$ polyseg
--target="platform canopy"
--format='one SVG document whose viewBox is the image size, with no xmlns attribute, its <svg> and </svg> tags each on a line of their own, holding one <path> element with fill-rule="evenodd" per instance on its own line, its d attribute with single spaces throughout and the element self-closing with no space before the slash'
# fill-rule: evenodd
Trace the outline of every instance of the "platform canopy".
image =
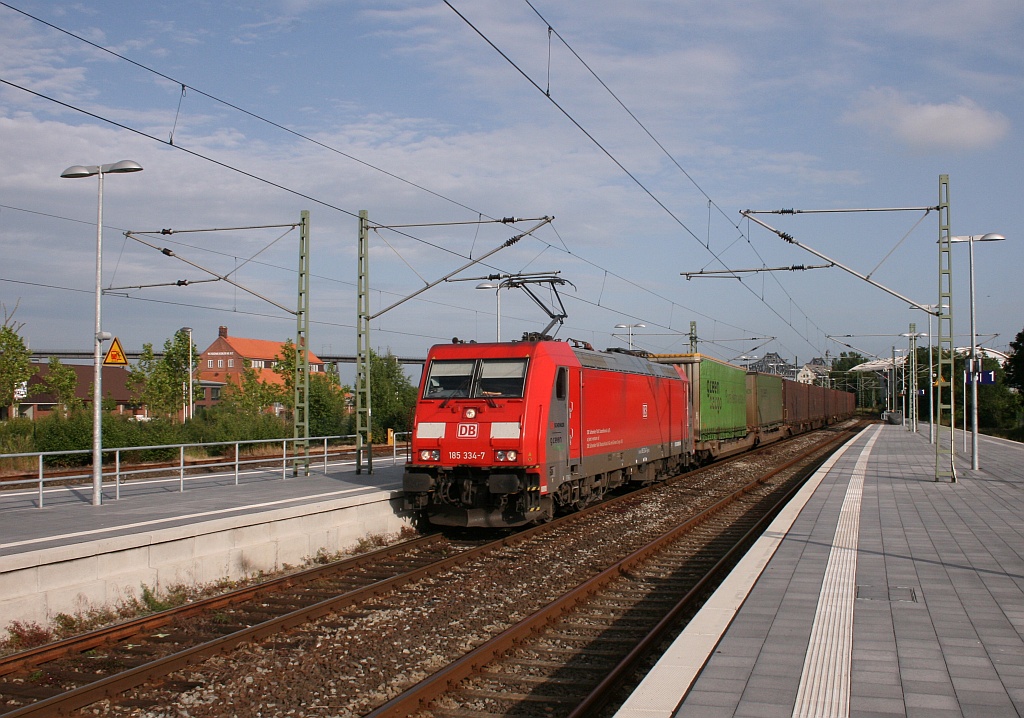
<svg viewBox="0 0 1024 718">
<path fill-rule="evenodd" d="M 907 355 L 895 356 L 897 357 L 880 358 L 854 366 L 847 371 L 854 372 L 882 372 L 892 370 L 894 365 L 898 367 L 904 366 L 907 360 Z M 1004 365 L 1008 358 L 1006 354 L 997 350 L 978 346 L 978 353 L 985 358 L 995 359 Z M 958 355 L 966 356 L 970 355 L 970 347 L 959 347 L 955 350 Z"/>
</svg>

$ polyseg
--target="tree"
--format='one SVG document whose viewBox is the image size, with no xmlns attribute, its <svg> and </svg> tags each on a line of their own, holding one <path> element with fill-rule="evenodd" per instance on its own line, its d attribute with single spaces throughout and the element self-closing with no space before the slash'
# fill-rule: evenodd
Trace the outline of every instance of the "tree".
<svg viewBox="0 0 1024 718">
<path fill-rule="evenodd" d="M 281 352 L 274 357 L 273 371 L 282 379 L 283 387 L 280 399 L 289 413 L 294 411 L 295 377 L 297 358 L 296 346 L 290 338 L 281 346 Z"/>
<path fill-rule="evenodd" d="M 82 407 L 82 401 L 76 395 L 78 379 L 77 375 L 73 369 L 61 363 L 57 357 L 50 356 L 48 363 L 47 373 L 40 383 L 41 391 L 53 395 L 56 405 L 56 409 L 60 416 L 65 417 L 70 413 Z"/>
<path fill-rule="evenodd" d="M 845 372 L 858 365 L 867 361 L 864 356 L 857 352 L 841 352 L 840 356 L 833 359 L 831 369 L 834 372 Z"/>
<path fill-rule="evenodd" d="M 1015 388 L 1019 391 L 1024 391 L 1024 329 L 1022 329 L 1010 344 L 1011 351 L 1005 366 L 1005 383 L 1009 386 Z"/>
<path fill-rule="evenodd" d="M 372 424 L 372 435 L 379 438 L 385 436 L 388 428 L 398 431 L 407 431 L 411 429 L 412 416 L 416 400 L 417 389 L 405 374 L 396 357 L 389 351 L 383 357 L 370 350 L 370 369 Z"/>
<path fill-rule="evenodd" d="M 341 386 L 337 375 L 332 372 L 324 372 L 311 375 L 309 397 L 309 431 L 311 436 L 347 435 L 352 432 L 352 418 L 349 414 L 346 398 L 349 388 Z"/>
<path fill-rule="evenodd" d="M 4 320 L 0 330 L 0 411 L 6 413 L 19 403 L 26 383 L 33 373 L 30 361 L 30 353 L 20 335 L 24 323 L 16 323 L 13 318 L 18 306 L 8 314 L 5 304 L 3 308 Z"/>
<path fill-rule="evenodd" d="M 234 412 L 252 417 L 262 414 L 269 408 L 282 400 L 282 391 L 277 387 L 268 385 L 259 378 L 259 372 L 253 368 L 249 360 L 245 358 L 243 371 L 241 372 L 239 384 L 228 383 L 221 391 L 218 409 Z"/>
<path fill-rule="evenodd" d="M 127 384 L 134 397 L 146 405 L 152 415 L 170 418 L 178 415 L 187 401 L 187 389 L 190 371 L 194 371 L 199 358 L 194 346 L 189 345 L 187 332 L 178 331 L 172 338 L 165 341 L 163 355 L 160 359 L 156 357 L 151 343 L 145 343 L 138 362 L 129 368 Z M 201 398 L 201 387 L 193 383 L 194 398 Z"/>
</svg>

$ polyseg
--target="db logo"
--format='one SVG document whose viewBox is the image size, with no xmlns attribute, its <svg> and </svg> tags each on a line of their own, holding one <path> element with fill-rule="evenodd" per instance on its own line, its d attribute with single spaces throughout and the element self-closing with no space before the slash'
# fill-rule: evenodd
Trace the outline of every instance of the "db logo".
<svg viewBox="0 0 1024 718">
<path fill-rule="evenodd" d="M 457 438 L 463 438 L 474 439 L 478 438 L 479 432 L 479 425 L 475 423 L 460 423 L 457 427 Z"/>
</svg>

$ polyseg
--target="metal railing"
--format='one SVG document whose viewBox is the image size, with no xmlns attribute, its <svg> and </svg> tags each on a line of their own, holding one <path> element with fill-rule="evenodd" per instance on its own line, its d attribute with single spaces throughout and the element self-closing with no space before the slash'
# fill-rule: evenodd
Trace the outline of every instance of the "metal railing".
<svg viewBox="0 0 1024 718">
<path fill-rule="evenodd" d="M 183 492 L 186 474 L 221 469 L 233 470 L 235 486 L 239 485 L 239 477 L 244 467 L 271 466 L 280 463 L 282 479 L 287 479 L 290 463 L 295 476 L 308 459 L 310 467 L 322 464 L 323 474 L 327 475 L 330 460 L 340 461 L 350 453 L 355 463 L 355 435 L 338 435 L 305 439 L 290 438 L 109 448 L 103 449 L 104 459 L 102 488 L 114 486 L 115 499 L 120 499 L 121 486 L 129 478 L 177 472 L 179 492 Z M 0 454 L 0 466 L 6 460 L 31 459 L 37 468 L 35 478 L 0 479 L 0 490 L 31 485 L 38 487 L 38 509 L 44 506 L 45 485 L 60 482 L 79 486 L 92 480 L 91 469 L 87 463 L 82 473 L 71 473 L 51 463 L 55 457 L 91 456 L 91 449 L 78 450 Z M 122 468 L 124 456 L 132 452 L 169 452 L 177 450 L 177 461 L 154 461 L 149 467 L 142 462 L 128 464 L 131 468 Z M 395 432 L 392 447 L 391 465 L 408 460 L 411 448 L 409 432 Z M 272 452 L 254 453 L 251 448 L 247 453 L 244 447 L 272 447 L 278 447 Z M 185 459 L 189 449 L 204 456 Z M 230 456 L 226 459 L 209 458 L 211 453 Z M 214 447 L 227 449 L 221 452 L 209 452 Z M 308 440 L 308 454 L 302 447 Z"/>
</svg>

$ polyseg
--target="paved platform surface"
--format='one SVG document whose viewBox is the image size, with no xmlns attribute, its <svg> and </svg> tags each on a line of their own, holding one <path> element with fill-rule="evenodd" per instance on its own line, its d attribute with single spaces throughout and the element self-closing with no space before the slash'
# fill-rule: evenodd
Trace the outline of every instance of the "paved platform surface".
<svg viewBox="0 0 1024 718">
<path fill-rule="evenodd" d="M 236 486 L 233 471 L 187 478 L 181 492 L 178 479 L 142 479 L 120 486 L 120 499 L 116 499 L 114 486 L 104 486 L 102 506 L 91 505 L 91 486 L 72 488 L 55 487 L 46 489 L 42 508 L 38 508 L 38 492 L 34 490 L 2 492 L 0 499 L 0 556 L 102 540 L 142 532 L 326 501 L 332 499 L 400 491 L 404 459 L 394 462 L 389 458 L 374 458 L 373 473 L 356 474 L 353 463 L 328 464 L 326 473 L 323 464 L 312 463 L 310 476 L 292 476 L 280 469 L 243 471 Z"/>
<path fill-rule="evenodd" d="M 980 470 L 970 471 L 970 456 L 957 458 L 957 483 L 934 482 L 935 456 L 926 425 L 917 435 L 900 426 L 880 425 L 868 428 L 816 475 L 797 507 L 784 514 L 732 574 L 617 715 L 621 718 L 732 716 L 983 717 L 1024 716 L 1024 444 L 980 437 Z"/>
</svg>

